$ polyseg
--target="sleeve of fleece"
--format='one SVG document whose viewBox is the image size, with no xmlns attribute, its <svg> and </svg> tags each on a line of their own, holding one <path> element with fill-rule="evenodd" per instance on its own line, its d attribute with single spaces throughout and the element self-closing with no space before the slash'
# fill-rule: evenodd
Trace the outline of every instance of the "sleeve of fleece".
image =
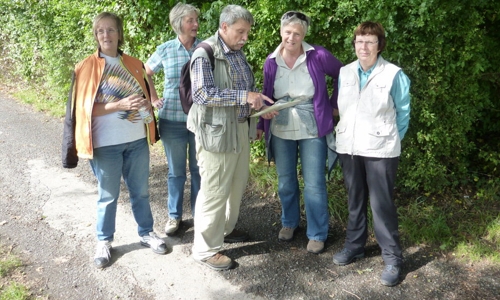
<svg viewBox="0 0 500 300">
<path fill-rule="evenodd" d="M 268 55 L 268 57 L 264 63 L 263 72 L 263 89 L 262 93 L 268 97 L 274 100 L 273 97 L 273 91 L 274 87 L 273 76 L 271 76 L 271 60 Z M 261 117 L 259 117 L 259 121 L 257 125 L 257 129 L 265 130 L 264 122 L 270 122 Z M 271 105 L 268 103 L 266 103 L 266 105 Z"/>
<path fill-rule="evenodd" d="M 76 124 L 73 98 L 75 85 L 76 76 L 73 72 L 72 81 L 66 106 L 66 113 L 64 123 L 63 137 L 62 146 L 62 164 L 64 168 L 75 168 L 78 163 L 78 159 L 76 147 L 75 136 L 75 128 Z"/>
<path fill-rule="evenodd" d="M 334 109 L 338 109 L 338 102 L 337 104 L 338 96 L 338 86 L 339 88 L 338 81 L 340 72 L 340 68 L 344 65 L 331 53 L 328 50 L 324 49 L 325 55 L 321 56 L 323 61 L 321 62 L 325 69 L 325 73 L 332 78 L 332 87 L 333 91 L 330 100 L 331 105 Z"/>
</svg>

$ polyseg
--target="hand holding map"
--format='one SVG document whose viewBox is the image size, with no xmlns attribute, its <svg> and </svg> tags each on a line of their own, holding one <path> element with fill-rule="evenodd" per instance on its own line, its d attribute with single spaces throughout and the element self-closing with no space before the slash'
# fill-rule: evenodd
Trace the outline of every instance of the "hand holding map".
<svg viewBox="0 0 500 300">
<path fill-rule="evenodd" d="M 282 110 L 282 109 L 294 106 L 308 99 L 309 98 L 305 96 L 301 96 L 296 98 L 291 101 L 286 101 L 280 100 L 276 102 L 272 106 L 268 106 L 264 109 L 255 113 L 255 114 L 251 115 L 251 117 L 258 117 L 262 115 L 270 112 Z"/>
</svg>

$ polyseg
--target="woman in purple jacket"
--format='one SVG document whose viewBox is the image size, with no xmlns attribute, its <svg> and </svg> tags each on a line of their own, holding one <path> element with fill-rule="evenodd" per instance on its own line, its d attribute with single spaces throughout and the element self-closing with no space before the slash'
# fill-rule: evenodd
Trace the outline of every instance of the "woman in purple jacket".
<svg viewBox="0 0 500 300">
<path fill-rule="evenodd" d="M 263 94 L 275 100 L 275 106 L 294 101 L 294 105 L 276 112 L 264 114 L 258 125 L 258 138 L 265 132 L 268 157 L 275 160 L 278 176 L 278 192 L 282 206 L 282 227 L 277 238 L 282 241 L 292 240 L 300 222 L 300 193 L 297 175 L 297 168 L 299 156 L 304 180 L 304 199 L 307 221 L 308 251 L 315 254 L 322 252 L 328 234 L 329 220 L 325 173 L 327 150 L 326 135 L 331 133 L 334 128 L 333 114 L 337 107 L 337 81 L 342 63 L 323 47 L 303 42 L 311 19 L 302 13 L 295 11 L 289 11 L 282 16 L 280 34 L 283 42 L 269 55 L 264 64 L 264 87 Z M 334 93 L 329 97 L 325 75 L 332 77 Z"/>
</svg>

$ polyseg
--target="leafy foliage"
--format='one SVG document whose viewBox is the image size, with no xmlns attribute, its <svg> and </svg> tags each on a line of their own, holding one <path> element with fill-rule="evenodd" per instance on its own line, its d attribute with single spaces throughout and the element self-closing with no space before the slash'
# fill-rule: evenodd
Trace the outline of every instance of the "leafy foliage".
<svg viewBox="0 0 500 300">
<path fill-rule="evenodd" d="M 288 10 L 301 10 L 313 19 L 305 41 L 324 46 L 346 64 L 356 59 L 351 44 L 353 29 L 364 20 L 380 21 L 385 27 L 388 39 L 386 50 L 382 54 L 386 59 L 400 66 L 412 81 L 412 109 L 410 127 L 404 141 L 399 175 L 398 190 L 408 193 L 443 193 L 464 186 L 475 186 L 477 190 L 476 198 L 499 196 L 493 192 L 500 186 L 500 121 L 500 51 L 500 24 L 499 20 L 500 2 L 485 0 L 470 1 L 460 0 L 378 0 L 374 1 L 354 0 L 295 0 L 210 1 L 189 1 L 201 9 L 199 37 L 206 38 L 217 30 L 221 8 L 230 3 L 243 5 L 253 13 L 256 22 L 245 51 L 255 71 L 258 82 L 262 83 L 262 66 L 266 57 L 280 43 L 279 22 L 281 15 Z M 45 101 L 51 101 L 62 106 L 67 93 L 74 64 L 93 52 L 96 46 L 91 31 L 93 17 L 101 11 L 112 11 L 123 17 L 125 26 L 125 40 L 124 51 L 145 61 L 158 45 L 175 36 L 168 23 L 169 10 L 177 1 L 139 0 L 80 0 L 77 5 L 68 0 L 0 0 L 0 8 L 4 12 L 0 17 L 0 45 L 8 51 L 10 60 L 16 67 L 17 73 L 44 90 Z M 254 145 L 254 157 L 263 154 L 262 145 Z M 155 79 L 158 90 L 162 90 L 162 75 L 158 74 Z"/>
</svg>

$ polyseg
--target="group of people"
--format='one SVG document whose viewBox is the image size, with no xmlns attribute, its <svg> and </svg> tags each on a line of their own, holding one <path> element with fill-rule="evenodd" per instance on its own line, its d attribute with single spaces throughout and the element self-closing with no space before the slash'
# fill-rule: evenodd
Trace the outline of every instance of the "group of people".
<svg viewBox="0 0 500 300">
<path fill-rule="evenodd" d="M 197 37 L 199 10 L 190 4 L 178 3 L 170 12 L 170 24 L 178 37 L 159 46 L 145 64 L 123 53 L 123 22 L 114 13 L 103 12 L 94 19 L 93 32 L 98 51 L 76 64 L 67 106 L 62 152 L 64 168 L 76 167 L 79 158 L 88 159 L 98 182 L 96 267 L 103 268 L 110 263 L 121 177 L 127 186 L 141 244 L 160 254 L 168 252 L 165 243 L 153 230 L 153 219 L 149 201 L 149 146 L 161 138 L 168 164 L 168 220 L 164 229 L 167 235 L 175 234 L 181 224 L 187 161 L 191 179 L 191 213 L 194 219 L 194 240 L 192 254 L 194 260 L 214 270 L 225 270 L 233 267 L 233 260 L 220 252 L 224 243 L 243 242 L 249 238 L 247 233 L 236 229 L 242 199 L 249 176 L 250 140 L 265 137 L 268 159 L 274 160 L 278 176 L 278 193 L 282 207 L 282 226 L 277 238 L 284 242 L 292 240 L 299 226 L 301 194 L 297 171 L 299 164 L 304 181 L 303 196 L 307 222 L 308 252 L 318 254 L 323 251 L 328 234 L 329 220 L 325 170 L 329 150 L 338 155 L 348 193 L 349 214 L 345 244 L 342 250 L 332 257 L 336 265 L 346 265 L 363 256 L 367 237 L 367 205 L 370 200 L 375 233 L 386 266 L 381 277 L 381 284 L 393 286 L 399 282 L 403 260 L 399 239 L 397 214 L 393 194 L 402 140 L 408 127 L 410 110 L 409 79 L 400 68 L 384 60 L 380 55 L 386 44 L 385 33 L 381 23 L 364 22 L 355 29 L 352 43 L 358 59 L 345 66 L 324 47 L 309 44 L 304 41 L 311 19 L 299 11 L 287 11 L 280 20 L 281 43 L 265 60 L 263 92 L 257 90 L 253 72 L 242 50 L 255 20 L 249 10 L 237 5 L 228 5 L 221 12 L 218 31 L 205 41 L 213 50 L 213 63 Z M 190 62 L 193 104 L 187 115 L 183 112 L 179 95 L 180 68 Z M 162 69 L 165 75 L 163 97 L 157 96 L 152 77 Z M 155 118 L 144 118 L 143 113 L 153 115 L 153 107 L 158 108 L 158 125 Z M 257 118 L 250 115 L 270 107 Z"/>
</svg>

